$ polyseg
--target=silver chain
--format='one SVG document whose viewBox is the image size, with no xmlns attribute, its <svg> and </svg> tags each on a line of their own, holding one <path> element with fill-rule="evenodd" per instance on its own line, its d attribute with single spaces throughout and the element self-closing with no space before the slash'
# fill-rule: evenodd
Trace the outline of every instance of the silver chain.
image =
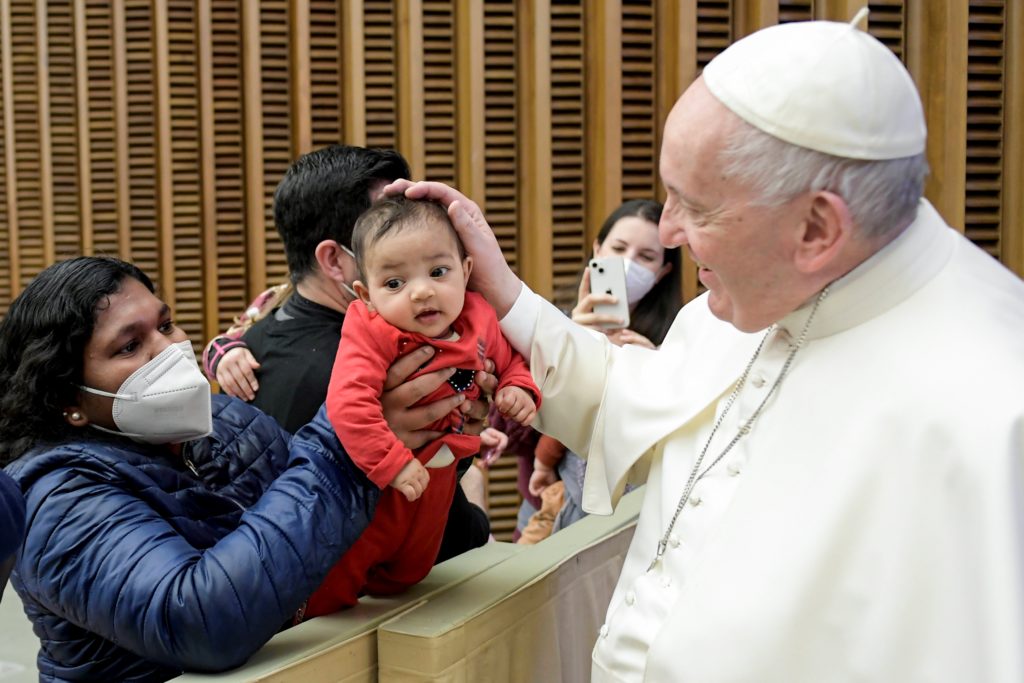
<svg viewBox="0 0 1024 683">
<path fill-rule="evenodd" d="M 658 544 L 656 555 L 647 571 L 651 571 L 663 557 L 676 522 L 695 486 L 736 444 L 741 438 L 750 432 L 753 424 L 786 375 L 798 350 L 805 344 L 809 328 L 822 301 L 827 297 L 829 290 L 827 286 L 817 297 L 806 322 L 798 338 L 792 347 L 778 376 L 763 399 L 747 420 L 739 428 L 728 444 L 708 466 L 701 471 L 701 465 L 715 435 L 745 384 L 749 374 L 767 339 L 776 331 L 777 327 L 773 324 L 765 334 L 727 400 L 725 407 L 715 423 L 690 473 L 684 490 L 669 524 Z"/>
</svg>

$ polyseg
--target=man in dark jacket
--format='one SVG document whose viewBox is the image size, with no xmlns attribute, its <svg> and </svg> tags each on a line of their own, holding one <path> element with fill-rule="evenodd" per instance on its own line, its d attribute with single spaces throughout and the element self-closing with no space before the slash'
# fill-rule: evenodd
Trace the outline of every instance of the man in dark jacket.
<svg viewBox="0 0 1024 683">
<path fill-rule="evenodd" d="M 0 471 L 0 598 L 7 583 L 15 558 L 15 552 L 21 543 L 24 530 L 25 514 L 25 504 L 20 488 L 9 476 Z"/>
</svg>

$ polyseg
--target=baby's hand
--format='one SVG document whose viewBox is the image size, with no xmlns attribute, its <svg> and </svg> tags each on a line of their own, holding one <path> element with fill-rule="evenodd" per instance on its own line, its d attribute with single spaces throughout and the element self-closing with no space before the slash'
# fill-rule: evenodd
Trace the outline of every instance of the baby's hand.
<svg viewBox="0 0 1024 683">
<path fill-rule="evenodd" d="M 494 428 L 488 427 L 480 434 L 481 444 L 481 454 L 484 466 L 489 466 L 500 457 L 508 445 L 509 440 L 507 435 L 503 432 Z"/>
<path fill-rule="evenodd" d="M 390 486 L 397 489 L 406 497 L 409 502 L 414 501 L 420 497 L 429 482 L 429 475 L 426 468 L 415 458 L 406 464 L 390 484 Z"/>
<path fill-rule="evenodd" d="M 525 426 L 529 425 L 536 415 L 536 405 L 528 392 L 518 387 L 505 387 L 497 392 L 494 402 L 499 411 L 505 416 Z"/>
<path fill-rule="evenodd" d="M 558 481 L 558 476 L 553 468 L 542 463 L 539 459 L 535 458 L 534 463 L 534 470 L 529 480 L 528 489 L 531 495 L 536 496 L 540 496 L 544 489 Z"/>
</svg>

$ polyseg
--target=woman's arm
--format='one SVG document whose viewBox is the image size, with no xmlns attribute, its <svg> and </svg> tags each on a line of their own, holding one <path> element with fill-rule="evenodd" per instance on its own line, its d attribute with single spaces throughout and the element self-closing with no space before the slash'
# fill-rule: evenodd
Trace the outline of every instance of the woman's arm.
<svg viewBox="0 0 1024 683">
<path fill-rule="evenodd" d="M 108 468 L 62 468 L 43 477 L 29 490 L 30 525 L 18 572 L 23 589 L 50 611 L 141 656 L 166 665 L 193 670 L 222 670 L 241 665 L 291 617 L 368 523 L 377 494 L 348 460 L 334 457 L 341 447 L 324 434 L 300 436 L 292 440 L 288 467 L 241 518 L 236 528 L 219 538 L 211 537 L 208 546 L 188 542 L 178 528 L 191 527 L 193 538 L 228 522 L 217 519 L 214 509 L 206 521 L 166 518 L 167 512 L 154 509 Z"/>
</svg>

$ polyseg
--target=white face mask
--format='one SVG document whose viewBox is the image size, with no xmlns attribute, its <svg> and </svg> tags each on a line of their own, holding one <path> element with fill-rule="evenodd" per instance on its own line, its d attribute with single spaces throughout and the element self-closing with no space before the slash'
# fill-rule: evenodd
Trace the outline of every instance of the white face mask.
<svg viewBox="0 0 1024 683">
<path fill-rule="evenodd" d="M 130 375 L 115 394 L 83 386 L 78 387 L 85 392 L 113 398 L 112 415 L 119 432 L 94 425 L 89 425 L 104 432 L 126 436 L 136 441 L 153 444 L 178 443 L 206 436 L 212 432 L 211 396 L 209 383 L 199 369 L 191 342 L 186 341 L 170 345 L 155 357 Z"/>
<path fill-rule="evenodd" d="M 352 287 L 346 282 L 341 282 L 341 286 L 352 299 L 354 301 L 359 299 L 358 295 Z M 350 256 L 355 261 L 356 258 L 354 252 L 339 242 L 338 244 L 344 252 Z"/>
<path fill-rule="evenodd" d="M 626 286 L 628 305 L 631 307 L 636 305 L 654 286 L 657 280 L 656 274 L 645 267 L 627 258 L 623 258 L 624 263 Z"/>
</svg>

